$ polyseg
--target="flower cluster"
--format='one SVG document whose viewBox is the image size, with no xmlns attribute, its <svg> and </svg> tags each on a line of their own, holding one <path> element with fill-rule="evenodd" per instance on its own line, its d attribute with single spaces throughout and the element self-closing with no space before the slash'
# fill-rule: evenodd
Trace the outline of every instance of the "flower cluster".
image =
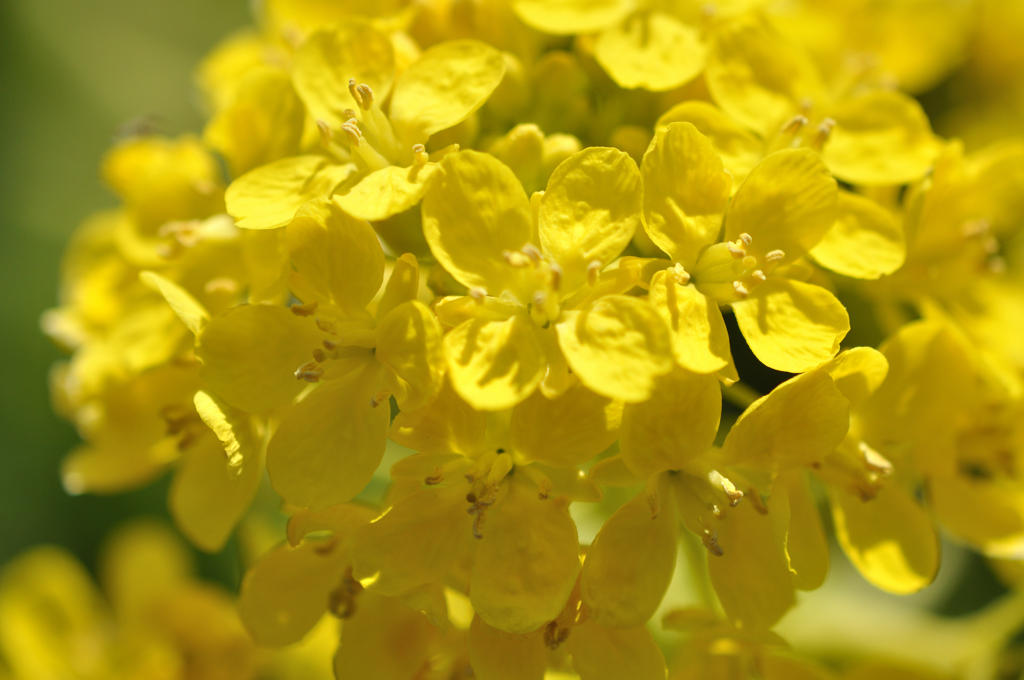
<svg viewBox="0 0 1024 680">
<path fill-rule="evenodd" d="M 966 59 L 982 2 L 857 2 L 486 0 L 455 2 L 266 0 L 258 29 L 230 37 L 203 62 L 197 76 L 211 116 L 201 136 L 124 138 L 104 158 L 103 175 L 122 207 L 91 218 L 76 234 L 64 263 L 61 306 L 44 316 L 44 331 L 73 354 L 53 371 L 54 402 L 84 439 L 60 472 L 69 493 L 111 493 L 141 486 L 172 469 L 169 506 L 179 530 L 201 550 L 219 551 L 240 522 L 260 521 L 252 505 L 266 476 L 288 517 L 285 541 L 252 560 L 241 586 L 237 613 L 257 644 L 276 648 L 300 642 L 328 613 L 343 620 L 334 664 L 337 678 L 660 679 L 668 672 L 657 628 L 689 632 L 671 671 L 676 678 L 833 677 L 787 652 L 772 629 L 805 592 L 824 584 L 831 560 L 826 525 L 863 578 L 886 592 L 909 595 L 930 585 L 940 565 L 940 530 L 1007 567 L 1024 558 L 1024 358 L 1015 329 L 1024 327 L 1020 268 L 1007 245 L 1024 223 L 1024 144 L 1001 139 L 977 152 L 936 134 L 914 95 L 943 80 Z M 251 650 L 204 608 L 183 596 L 166 612 L 178 635 L 199 635 L 185 617 L 216 629 L 196 644 L 232 643 L 230 671 L 195 670 L 185 677 L 249 678 L 256 672 Z M 665 612 L 664 596 L 679 581 L 710 584 L 703 602 Z M 911 677 L 853 663 L 843 678 Z M 110 592 L 119 612 L 141 595 Z M 382 496 L 365 489 L 386 474 L 391 482 Z"/>
</svg>

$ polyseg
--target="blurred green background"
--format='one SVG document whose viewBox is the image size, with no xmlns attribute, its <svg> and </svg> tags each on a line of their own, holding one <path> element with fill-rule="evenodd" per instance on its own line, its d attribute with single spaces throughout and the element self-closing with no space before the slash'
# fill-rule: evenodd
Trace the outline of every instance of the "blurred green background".
<svg viewBox="0 0 1024 680">
<path fill-rule="evenodd" d="M 141 116 L 154 116 L 160 131 L 171 134 L 202 129 L 192 73 L 202 56 L 224 36 L 250 22 L 246 0 L 4 0 L 0 5 L 0 82 L 4 91 L 0 116 L 0 345 L 0 565 L 30 545 L 52 542 L 67 547 L 93 568 L 96 551 L 108 529 L 122 519 L 139 513 L 165 516 L 166 483 L 128 495 L 68 497 L 57 477 L 58 461 L 77 442 L 74 430 L 51 413 L 46 377 L 51 364 L 61 355 L 39 331 L 40 312 L 56 303 L 58 272 L 63 247 L 73 229 L 89 213 L 116 203 L 98 179 L 98 164 L 118 127 Z M 217 572 L 216 563 L 207 562 L 204 572 Z"/>
</svg>

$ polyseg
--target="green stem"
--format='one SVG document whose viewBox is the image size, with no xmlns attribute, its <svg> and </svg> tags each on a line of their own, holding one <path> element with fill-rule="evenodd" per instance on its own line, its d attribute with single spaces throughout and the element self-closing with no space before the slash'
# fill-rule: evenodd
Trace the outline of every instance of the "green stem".
<svg viewBox="0 0 1024 680">
<path fill-rule="evenodd" d="M 742 382 L 737 382 L 727 387 L 723 382 L 721 388 L 724 399 L 731 404 L 742 410 L 746 409 L 758 399 L 762 397 L 757 391 Z"/>
</svg>

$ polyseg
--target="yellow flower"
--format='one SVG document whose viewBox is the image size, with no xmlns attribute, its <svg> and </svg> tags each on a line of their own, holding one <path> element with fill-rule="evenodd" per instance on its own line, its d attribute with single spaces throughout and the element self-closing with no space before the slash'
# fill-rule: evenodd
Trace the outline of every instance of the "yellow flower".
<svg viewBox="0 0 1024 680">
<path fill-rule="evenodd" d="M 338 204 L 353 217 L 379 222 L 415 206 L 420 200 L 437 165 L 430 162 L 424 146 L 433 134 L 457 125 L 481 107 L 503 78 L 506 64 L 497 50 L 475 40 L 447 41 L 424 52 L 396 77 L 395 50 L 388 36 L 369 25 L 356 22 L 334 30 L 319 31 L 309 36 L 295 54 L 291 77 L 294 88 L 319 130 L 321 150 L 312 149 L 262 165 L 235 179 L 226 193 L 227 209 L 243 229 L 270 229 L 287 224 L 306 201 L 338 195 Z M 265 118 L 268 101 L 281 107 L 281 95 L 274 95 L 274 88 L 287 90 L 287 84 L 269 80 L 255 85 L 254 104 Z M 262 139 L 245 140 L 246 148 L 259 147 Z M 286 126 L 266 124 L 279 136 Z M 297 126 L 289 139 L 295 139 L 300 130 Z M 380 107 L 388 100 L 387 115 Z"/>
<path fill-rule="evenodd" d="M 670 256 L 674 265 L 651 280 L 649 299 L 671 328 L 674 356 L 681 366 L 697 373 L 717 373 L 735 381 L 726 328 L 718 305 L 730 305 L 744 337 L 759 360 L 777 370 L 800 373 L 833 357 L 849 328 L 848 313 L 829 290 L 787 276 L 788 266 L 797 262 L 820 242 L 836 221 L 837 185 L 817 155 L 804 149 L 778 151 L 766 157 L 751 172 L 730 202 L 730 177 L 708 139 L 690 123 L 674 123 L 658 131 L 641 164 L 644 181 L 644 226 L 652 241 Z M 724 223 L 724 242 L 717 242 Z"/>
<path fill-rule="evenodd" d="M 629 242 L 639 217 L 639 172 L 628 155 L 612 149 L 592 148 L 573 155 L 556 168 L 545 191 L 528 200 L 515 174 L 491 156 L 467 151 L 448 157 L 441 164 L 441 173 L 423 204 L 424 234 L 436 259 L 471 292 L 464 298 L 446 298 L 436 306 L 441 322 L 454 327 L 445 335 L 444 346 L 453 386 L 476 409 L 499 410 L 511 407 L 529 397 L 538 386 L 549 398 L 558 395 L 573 383 L 569 372 L 598 394 L 627 401 L 642 401 L 649 397 L 652 379 L 671 370 L 666 331 L 645 301 L 620 294 L 637 284 L 637 266 L 606 269 Z"/>
</svg>

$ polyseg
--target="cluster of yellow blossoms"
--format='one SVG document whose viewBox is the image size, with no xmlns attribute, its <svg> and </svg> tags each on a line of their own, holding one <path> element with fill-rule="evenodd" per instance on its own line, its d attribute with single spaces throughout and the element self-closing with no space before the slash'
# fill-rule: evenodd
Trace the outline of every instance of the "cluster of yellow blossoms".
<svg viewBox="0 0 1024 680">
<path fill-rule="evenodd" d="M 0 590 L 0 649 L 14 678 L 183 678 L 320 677 L 307 659 L 325 645 L 339 680 L 494 680 L 715 678 L 935 678 L 964 668 L 901 670 L 882 659 L 833 660 L 831 671 L 791 652 L 772 628 L 830 569 L 826 525 L 863 578 L 884 591 L 909 595 L 932 583 L 940 564 L 939 528 L 1015 576 L 1024 557 L 1024 350 L 1024 271 L 1009 245 L 1024 221 L 1024 143 L 1000 139 L 979 151 L 937 136 L 915 98 L 960 68 L 998 3 L 938 0 L 636 2 L 629 0 L 264 0 L 259 29 L 230 37 L 203 62 L 197 76 L 211 116 L 202 136 L 124 138 L 103 161 L 103 177 L 123 205 L 91 218 L 74 237 L 64 265 L 61 306 L 44 316 L 44 330 L 73 355 L 53 371 L 54 404 L 84 439 L 60 472 L 69 493 L 111 493 L 139 487 L 172 470 L 169 507 L 178 528 L 197 548 L 216 553 L 240 524 L 251 534 L 238 604 L 188 578 L 180 547 L 151 528 L 115 543 L 105 584 L 113 615 L 67 555 L 42 549 L 10 567 Z M 287 516 L 286 541 L 273 545 L 266 477 Z M 686 608 L 662 604 L 670 588 L 702 589 Z M 663 629 L 686 634 L 666 665 Z"/>
</svg>

